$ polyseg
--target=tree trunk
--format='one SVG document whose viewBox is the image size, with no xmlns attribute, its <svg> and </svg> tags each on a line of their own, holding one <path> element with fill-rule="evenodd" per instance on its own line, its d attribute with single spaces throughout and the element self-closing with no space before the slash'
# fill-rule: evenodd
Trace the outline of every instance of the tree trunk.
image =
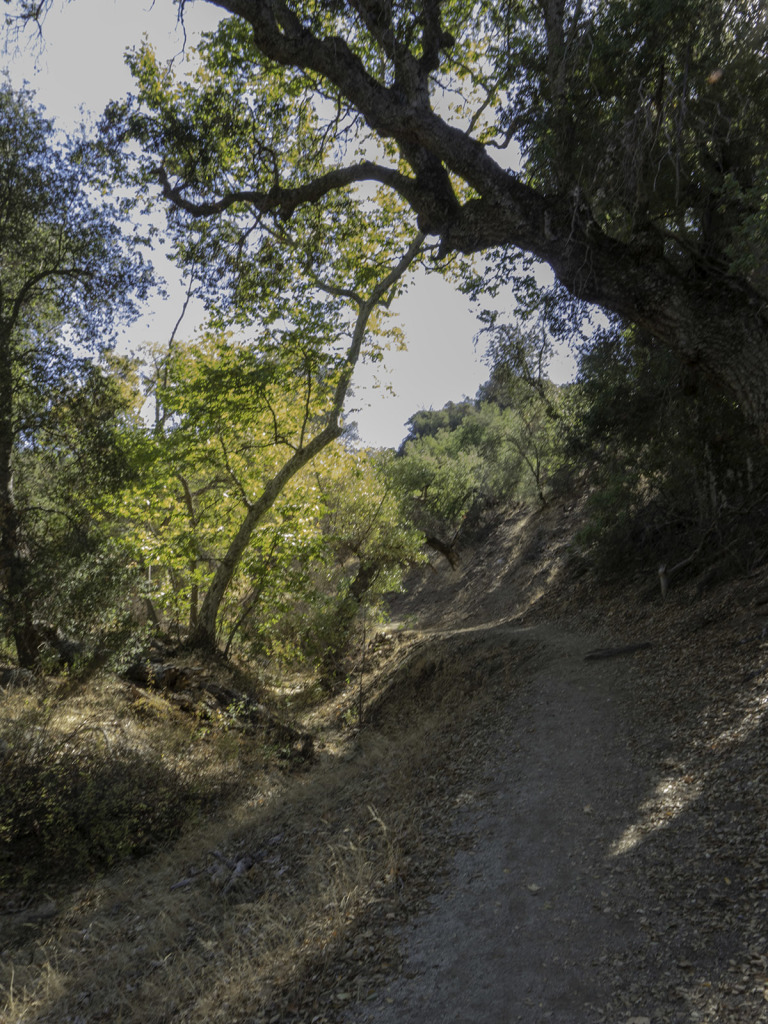
<svg viewBox="0 0 768 1024">
<path fill-rule="evenodd" d="M 238 530 L 221 561 L 207 590 L 197 616 L 197 622 L 188 639 L 189 646 L 213 652 L 217 647 L 217 620 L 222 601 L 255 529 L 270 510 L 290 480 L 322 450 L 342 433 L 342 428 L 335 420 L 288 460 L 266 485 L 257 501 L 251 504 Z"/>
<path fill-rule="evenodd" d="M 361 562 L 355 577 L 350 586 L 350 595 L 358 606 L 375 581 L 379 574 L 379 568 L 376 564 Z"/>
<path fill-rule="evenodd" d="M 9 627 L 16 647 L 18 664 L 24 668 L 35 668 L 39 660 L 39 638 L 33 623 L 28 600 L 28 572 L 22 544 L 21 527 L 13 489 L 13 453 L 16 440 L 10 330 L 0 323 L 0 576 Z"/>
<path fill-rule="evenodd" d="M 257 50 L 283 66 L 305 69 L 333 84 L 379 137 L 394 140 L 410 169 L 407 174 L 369 162 L 351 170 L 358 182 L 363 175 L 398 192 L 416 214 L 420 231 L 441 237 L 440 254 L 477 252 L 514 247 L 548 263 L 560 283 L 576 298 L 593 303 L 640 326 L 731 393 L 749 423 L 768 440 L 768 309 L 765 299 L 746 280 L 729 276 L 680 243 L 651 229 L 638 231 L 628 242 L 608 235 L 595 220 L 576 183 L 556 194 L 544 194 L 495 161 L 486 147 L 461 127 L 450 124 L 431 109 L 429 79 L 439 65 L 439 50 L 450 45 L 440 33 L 440 18 L 424 24 L 421 59 L 404 48 L 396 55 L 396 84 L 378 80 L 344 39 L 312 33 L 291 3 L 275 4 L 265 0 L 208 0 L 212 4 L 248 21 Z M 554 0 L 543 5 L 550 44 L 550 82 L 556 107 L 562 67 L 564 5 Z M 468 184 L 475 196 L 460 203 L 451 176 Z M 275 208 L 274 193 L 248 196 L 255 207 Z M 298 201 L 285 189 L 286 209 L 293 209 Z"/>
<path fill-rule="evenodd" d="M 194 532 L 198 519 L 195 504 L 195 500 L 187 480 L 181 473 L 176 473 L 181 485 L 190 528 Z M 188 628 L 190 633 L 194 633 L 198 622 L 199 585 L 196 581 L 190 585 Z M 190 577 L 194 580 L 198 564 L 198 557 L 192 557 L 189 563 L 189 569 Z M 189 298 L 189 294 L 182 315 L 183 317 Z M 182 321 L 180 317 L 177 326 Z M 171 343 L 174 339 L 172 334 Z"/>
<path fill-rule="evenodd" d="M 433 534 L 425 534 L 425 541 L 427 545 L 445 557 L 453 570 L 457 569 L 459 565 L 459 558 L 455 547 L 456 537 L 449 543 L 444 542 Z"/>
</svg>

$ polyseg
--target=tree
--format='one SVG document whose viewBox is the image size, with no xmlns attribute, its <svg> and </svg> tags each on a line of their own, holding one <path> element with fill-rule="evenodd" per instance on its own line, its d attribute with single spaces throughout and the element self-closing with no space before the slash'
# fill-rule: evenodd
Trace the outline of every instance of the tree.
<svg viewBox="0 0 768 1024">
<path fill-rule="evenodd" d="M 477 391 L 477 403 L 489 413 L 495 414 L 499 424 L 496 435 L 505 447 L 515 453 L 517 462 L 525 466 L 534 484 L 539 500 L 545 504 L 544 477 L 553 471 L 556 451 L 559 447 L 558 427 L 561 416 L 562 398 L 560 391 L 545 374 L 552 355 L 552 343 L 543 324 L 532 330 L 515 325 L 494 322 L 483 332 L 489 339 L 485 357 L 491 368 L 489 380 Z M 508 478 L 519 478 L 519 472 L 505 472 Z"/>
<path fill-rule="evenodd" d="M 139 569 L 146 582 L 150 621 L 159 628 L 189 637 L 198 627 L 200 607 L 217 570 L 252 503 L 290 455 L 289 443 L 308 413 L 292 374 L 273 375 L 264 354 L 224 337 L 210 336 L 175 347 L 148 386 L 159 396 L 166 421 L 144 430 L 140 472 L 115 496 L 111 519 L 123 523 L 122 542 L 127 561 Z M 216 637 L 226 649 L 251 616 L 265 618 L 259 606 L 286 590 L 301 591 L 306 564 L 316 558 L 319 535 L 316 486 L 307 486 L 306 473 L 299 472 L 286 484 L 271 507 L 254 526 L 247 545 L 234 570 L 216 616 Z M 260 374 L 262 387 L 255 386 Z"/>
<path fill-rule="evenodd" d="M 145 429 L 141 470 L 115 495 L 110 519 L 122 524 L 124 560 L 144 571 L 155 624 L 181 632 L 195 646 L 230 648 L 235 637 L 242 637 L 252 653 L 277 655 L 326 646 L 325 663 L 330 663 L 342 649 L 357 610 L 374 588 L 393 584 L 400 566 L 418 558 L 418 534 L 397 520 L 398 505 L 374 456 L 348 451 L 340 441 L 339 385 L 350 379 L 349 351 L 340 364 L 332 345 L 342 315 L 333 316 L 320 304 L 313 319 L 316 331 L 289 329 L 284 323 L 274 340 L 262 335 L 257 344 L 211 334 L 190 343 L 176 344 L 163 360 L 156 360 L 149 389 L 162 413 L 158 423 Z M 224 564 L 229 575 L 213 618 L 213 634 L 200 634 L 200 623 Z"/>
<path fill-rule="evenodd" d="M 321 681 L 330 686 L 345 675 L 350 647 L 360 623 L 360 610 L 375 612 L 384 594 L 400 589 L 404 569 L 423 560 L 421 534 L 403 519 L 400 504 L 388 478 L 385 465 L 392 453 L 349 450 L 342 438 L 329 445 L 295 480 L 287 493 L 255 534 L 222 614 L 222 631 L 231 639 L 237 634 L 241 651 L 283 663 L 317 670 Z"/>
<path fill-rule="evenodd" d="M 112 512 L 114 493 L 122 491 L 135 470 L 135 452 L 141 431 L 141 396 L 135 359 L 106 352 L 100 358 L 78 357 L 63 349 L 54 362 L 47 362 L 45 388 L 19 390 L 17 412 L 24 431 L 13 457 L 14 493 L 24 547 L 25 586 L 24 607 L 33 621 L 38 662 L 43 666 L 63 661 L 83 669 L 103 658 L 115 641 L 121 642 L 133 626 L 132 599 L 135 582 L 132 566 L 126 564 Z"/>
<path fill-rule="evenodd" d="M 198 602 L 192 601 L 189 644 L 203 649 L 216 647 L 221 605 L 254 534 L 292 479 L 342 433 L 342 412 L 359 358 L 378 358 L 391 330 L 385 330 L 386 311 L 424 245 L 424 235 L 414 228 L 401 203 L 388 196 L 330 190 L 287 217 L 263 214 L 241 199 L 209 211 L 189 202 L 182 189 L 167 207 L 167 236 L 173 257 L 207 305 L 211 333 L 232 332 L 235 343 L 188 381 L 188 394 L 177 407 L 172 396 L 163 395 L 160 405 L 171 413 L 170 431 L 176 411 L 205 437 L 216 436 L 216 422 L 226 423 L 225 432 L 236 422 L 260 436 L 259 473 L 248 480 L 225 459 L 224 467 L 242 500 L 240 520 L 215 556 L 215 567 Z M 268 71 L 232 60 L 233 49 L 243 43 L 234 23 L 201 44 L 201 60 L 180 79 L 161 67 L 149 45 L 129 57 L 139 88 L 138 100 L 111 106 L 105 118 L 102 139 L 120 179 L 134 190 L 138 208 L 158 200 L 151 187 L 186 168 L 208 184 L 268 182 L 285 161 L 300 161 L 307 175 L 319 170 L 336 140 L 326 129 L 327 111 L 302 100 L 302 75 L 272 65 Z M 193 480 L 184 480 L 188 520 L 195 520 Z M 220 89 L 220 74 L 227 69 L 232 90 Z M 163 152 L 163 168 L 158 172 L 158 153 Z M 224 451 L 234 451 L 231 434 Z"/>
<path fill-rule="evenodd" d="M 221 607 L 258 528 L 263 526 L 296 477 L 322 452 L 343 434 L 343 408 L 359 358 L 376 352 L 378 343 L 368 336 L 376 324 L 386 334 L 382 319 L 424 243 L 418 232 L 393 267 L 380 267 L 386 249 L 371 244 L 368 254 L 355 250 L 353 259 L 343 245 L 334 251 L 331 232 L 325 233 L 326 246 L 337 260 L 336 271 L 350 275 L 335 282 L 321 279 L 310 266 L 304 276 L 275 274 L 269 283 L 258 279 L 260 301 L 255 315 L 241 295 L 230 301 L 225 291 L 220 297 L 220 312 L 243 324 L 254 315 L 256 336 L 249 339 L 225 337 L 210 332 L 200 345 L 173 348 L 154 385 L 157 405 L 162 411 L 155 429 L 155 449 L 143 503 L 160 505 L 160 523 L 148 523 L 146 549 L 162 548 L 165 570 L 189 581 L 189 645 L 202 649 L 217 649 Z M 315 236 L 302 239 L 306 246 Z"/>
<path fill-rule="evenodd" d="M 582 353 L 577 381 L 570 388 L 566 404 L 566 454 L 589 484 L 586 510 L 589 518 L 580 539 L 590 549 L 596 562 L 607 572 L 623 571 L 628 564 L 654 570 L 660 562 L 671 570 L 691 565 L 698 571 L 711 560 L 747 570 L 764 560 L 768 461 L 765 446 L 744 435 L 743 424 L 733 403 L 702 380 L 670 352 L 651 347 L 637 331 L 602 331 L 588 352 Z"/>
<path fill-rule="evenodd" d="M 121 234 L 119 210 L 104 202 L 93 186 L 97 169 L 96 150 L 83 140 L 58 140 L 51 124 L 35 109 L 31 95 L 2 86 L 0 90 L 0 574 L 4 613 L 20 665 L 32 667 L 38 659 L 39 633 L 34 623 L 30 588 L 32 550 L 15 487 L 17 471 L 44 431 L 80 387 L 88 388 L 89 366 L 74 357 L 69 341 L 104 349 L 111 340 L 115 318 L 132 313 L 131 294 L 144 294 L 150 278 L 139 257 L 128 253 Z"/>
<path fill-rule="evenodd" d="M 247 501 L 247 510 L 223 557 L 220 561 L 202 602 L 196 627 L 190 638 L 192 643 L 201 647 L 215 646 L 218 614 L 224 595 L 255 528 L 270 509 L 289 481 L 329 444 L 341 436 L 343 408 L 357 362 L 361 353 L 371 317 L 379 306 L 390 301 L 396 293 L 398 283 L 416 257 L 423 244 L 423 236 L 418 234 L 396 265 L 373 286 L 367 296 L 351 289 L 347 293 L 357 309 L 347 348 L 336 369 L 326 408 L 315 413 L 317 425 L 312 430 L 314 417 L 309 415 L 309 395 L 306 415 L 296 438 L 285 442 L 288 449 L 287 457 L 266 482 L 255 499 Z"/>
<path fill-rule="evenodd" d="M 424 560 L 421 533 L 402 517 L 401 503 L 392 482 L 390 467 L 394 453 L 385 450 L 354 452 L 340 448 L 318 470 L 317 481 L 325 509 L 322 525 L 326 547 L 333 557 L 327 576 L 326 593 L 326 627 L 320 664 L 323 679 L 330 684 L 339 677 L 359 609 L 374 605 L 385 593 L 400 589 L 403 569 Z"/>
<path fill-rule="evenodd" d="M 207 83 L 194 102 L 143 52 L 133 57 L 145 112 L 134 117 L 133 130 L 142 127 L 145 152 L 169 204 L 199 222 L 247 213 L 253 225 L 288 220 L 332 194 L 369 182 L 387 189 L 416 214 L 421 231 L 439 238 L 439 255 L 488 253 L 489 265 L 478 286 L 489 290 L 526 276 L 525 253 L 552 266 L 562 296 L 599 305 L 641 329 L 729 391 L 750 423 L 768 434 L 768 324 L 765 250 L 768 233 L 768 77 L 763 73 L 766 12 L 755 0 L 510 0 L 418 0 L 209 0 L 234 18 L 226 19 L 200 50 Z M 36 16 L 46 4 L 18 0 L 21 15 Z M 301 143 L 288 145 L 289 130 L 301 128 Z"/>
<path fill-rule="evenodd" d="M 413 414 L 406 422 L 408 433 L 401 444 L 399 451 L 401 455 L 408 442 L 421 438 L 433 436 L 444 430 L 452 431 L 458 427 L 467 415 L 471 407 L 471 402 L 467 399 L 458 403 L 450 401 L 440 410 L 428 409 L 422 409 Z"/>
<path fill-rule="evenodd" d="M 428 545 L 445 556 L 454 568 L 458 565 L 457 543 L 461 532 L 474 522 L 482 510 L 500 501 L 525 500 L 535 497 L 544 502 L 544 485 L 558 455 L 553 416 L 560 402 L 557 390 L 546 378 L 533 382 L 508 372 L 501 374 L 501 364 L 496 364 L 496 377 L 480 389 L 476 402 L 449 403 L 442 411 L 422 411 L 410 418 L 411 431 L 387 469 L 394 487 L 400 496 L 405 516 L 422 532 Z"/>
</svg>

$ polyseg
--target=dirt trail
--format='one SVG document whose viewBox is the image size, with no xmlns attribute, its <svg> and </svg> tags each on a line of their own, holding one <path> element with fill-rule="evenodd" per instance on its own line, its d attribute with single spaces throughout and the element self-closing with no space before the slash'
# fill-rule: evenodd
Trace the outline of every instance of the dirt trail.
<svg viewBox="0 0 768 1024">
<path fill-rule="evenodd" d="M 463 672 L 474 662 L 494 695 L 481 720 L 467 723 L 467 738 L 486 732 L 489 745 L 465 763 L 466 797 L 453 815 L 456 841 L 446 886 L 398 932 L 404 959 L 398 977 L 345 1018 L 345 1024 L 512 1024 L 753 1024 L 768 1021 L 768 845 L 764 827 L 768 798 L 768 678 L 763 610 L 767 582 L 762 574 L 712 592 L 692 586 L 662 603 L 652 585 L 642 577 L 628 591 L 611 594 L 567 573 L 567 517 L 511 517 L 468 555 L 460 572 L 450 574 L 442 567 L 416 581 L 394 611 L 444 635 Z M 533 661 L 504 664 L 498 652 L 525 639 L 538 645 Z M 588 650 L 609 645 L 646 648 L 606 660 L 584 660 Z M 456 645 L 475 636 L 471 649 Z"/>
<path fill-rule="evenodd" d="M 305 771 L 259 776 L 240 802 L 169 849 L 64 897 L 55 921 L 30 926 L 28 940 L 0 957 L 0 985 L 8 988 L 8 1020 L 52 1024 L 122 1020 L 129 1024 L 623 1024 L 768 1024 L 768 625 L 768 569 L 722 587 L 677 589 L 662 604 L 653 581 L 638 580 L 624 591 L 601 591 L 582 573 L 566 574 L 571 510 L 512 516 L 465 556 L 461 571 L 427 570 L 392 604 L 393 619 L 419 629 L 391 628 L 370 646 L 366 680 L 307 717 L 307 728 L 317 728 L 319 758 Z M 602 660 L 584 660 L 590 649 L 645 644 L 645 648 Z M 241 878 L 217 873 L 221 863 L 238 864 L 246 852 L 254 864 Z M 366 704 L 360 733 L 351 730 L 363 692 Z"/>
<path fill-rule="evenodd" d="M 400 977 L 347 1020 L 380 1024 L 505 1022 L 582 1024 L 618 1010 L 616 995 L 621 993 L 621 1020 L 651 1017 L 651 1007 L 631 1004 L 631 993 L 637 974 L 636 957 L 644 943 L 644 913 L 632 877 L 622 873 L 616 849 L 647 784 L 647 774 L 633 759 L 633 716 L 625 713 L 633 684 L 625 658 L 585 662 L 584 657 L 594 642 L 549 625 L 492 630 L 487 642 L 501 648 L 525 638 L 541 645 L 524 688 L 513 686 L 492 717 L 489 752 L 462 797 L 455 828 L 474 837 L 472 848 L 455 854 L 445 890 L 431 899 L 429 908 L 401 930 L 405 957 Z M 616 951 L 626 969 L 617 975 Z"/>
</svg>

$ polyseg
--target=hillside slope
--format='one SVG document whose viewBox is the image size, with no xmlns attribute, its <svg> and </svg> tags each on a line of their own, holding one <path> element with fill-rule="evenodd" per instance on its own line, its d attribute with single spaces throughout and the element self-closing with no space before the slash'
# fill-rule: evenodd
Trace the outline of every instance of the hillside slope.
<svg viewBox="0 0 768 1024">
<path fill-rule="evenodd" d="M 320 752 L 312 769 L 258 780 L 247 798 L 163 853 L 62 897 L 49 917 L 29 918 L 25 940 L 4 944 L 0 967 L 9 1021 L 422 1022 L 519 1020 L 525 1022 L 671 1021 L 750 1022 L 768 1019 L 766 808 L 768 804 L 768 687 L 763 636 L 768 574 L 706 589 L 693 578 L 661 600 L 652 572 L 611 588 L 596 586 L 569 545 L 578 509 L 553 508 L 501 516 L 482 541 L 465 548 L 458 572 L 438 564 L 416 575 L 392 607 L 393 622 L 370 644 L 365 675 L 344 694 L 305 715 Z"/>
</svg>

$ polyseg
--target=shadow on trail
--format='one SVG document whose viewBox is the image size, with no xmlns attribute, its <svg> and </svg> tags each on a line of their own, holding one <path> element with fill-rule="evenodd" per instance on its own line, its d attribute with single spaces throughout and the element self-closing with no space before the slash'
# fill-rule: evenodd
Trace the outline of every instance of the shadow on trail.
<svg viewBox="0 0 768 1024">
<path fill-rule="evenodd" d="M 354 1019 L 387 1024 L 435 1024 L 481 1020 L 563 1024 L 619 1020 L 745 1024 L 767 1018 L 768 964 L 765 953 L 768 859 L 764 822 L 768 799 L 768 687 L 762 677 L 684 690 L 664 672 L 664 652 L 657 650 L 613 662 L 584 663 L 587 640 L 543 624 L 523 632 L 545 645 L 529 684 L 497 706 L 496 740 L 487 759 L 482 801 L 461 824 L 473 838 L 472 847 L 456 855 L 446 892 L 401 934 L 406 956 L 403 975 Z M 481 643 L 473 653 L 491 683 L 505 668 L 478 638 L 494 634 L 482 628 L 461 634 Z M 498 627 L 496 637 L 510 636 L 509 627 Z"/>
<path fill-rule="evenodd" d="M 628 887 L 638 891 L 636 912 L 646 938 L 634 965 L 639 976 L 646 979 L 647 998 L 667 1020 L 754 1021 L 765 1019 L 768 994 L 768 958 L 764 940 L 768 929 L 768 835 L 765 828 L 768 805 L 768 680 L 763 674 L 750 674 L 696 689 L 671 686 L 663 676 L 654 677 L 634 712 L 635 719 L 644 721 L 644 743 L 655 750 L 653 773 L 629 824 L 615 835 L 609 849 L 609 861 Z"/>
</svg>

